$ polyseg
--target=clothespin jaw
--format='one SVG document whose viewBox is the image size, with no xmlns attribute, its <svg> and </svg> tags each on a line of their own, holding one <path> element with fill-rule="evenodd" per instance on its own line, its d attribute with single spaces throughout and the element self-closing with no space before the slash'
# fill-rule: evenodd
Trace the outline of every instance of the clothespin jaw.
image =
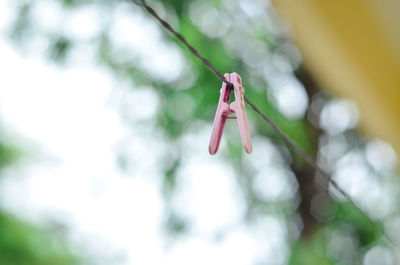
<svg viewBox="0 0 400 265">
<path fill-rule="evenodd" d="M 242 143 L 246 152 L 250 154 L 252 151 L 252 147 L 251 140 L 245 106 L 243 95 L 244 93 L 244 89 L 242 85 L 240 76 L 236 73 L 226 74 L 224 76 L 227 81 L 233 84 L 233 88 L 235 96 L 235 101 L 229 104 L 230 97 L 233 90 L 224 82 L 220 91 L 220 96 L 218 105 L 213 125 L 209 146 L 209 153 L 213 155 L 217 152 L 219 147 L 222 136 L 223 131 L 226 123 L 226 119 L 232 119 L 228 116 L 235 112 L 238 123 L 241 136 Z"/>
</svg>

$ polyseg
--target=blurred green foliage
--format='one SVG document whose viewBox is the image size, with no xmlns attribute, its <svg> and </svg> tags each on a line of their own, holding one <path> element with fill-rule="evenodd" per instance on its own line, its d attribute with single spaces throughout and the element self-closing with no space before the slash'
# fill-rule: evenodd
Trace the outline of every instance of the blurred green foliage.
<svg viewBox="0 0 400 265">
<path fill-rule="evenodd" d="M 21 156 L 20 151 L 15 147 L 10 146 L 0 142 L 0 171 L 14 162 Z M 1 178 L 1 174 L 0 176 Z"/>
<path fill-rule="evenodd" d="M 11 215 L 0 211 L 0 265 L 70 265 L 79 264 L 77 259 L 70 251 L 68 247 L 63 241 L 63 239 L 57 237 L 46 230 L 37 228 L 29 223 L 22 221 Z"/>
<path fill-rule="evenodd" d="M 65 239 L 46 229 L 36 227 L 28 222 L 21 220 L 0 208 L 0 265 L 71 265 L 78 264 L 78 260 L 66 244 Z M 17 162 L 19 158 L 24 154 L 16 147 L 0 143 L 0 173 L 6 168 Z"/>
</svg>

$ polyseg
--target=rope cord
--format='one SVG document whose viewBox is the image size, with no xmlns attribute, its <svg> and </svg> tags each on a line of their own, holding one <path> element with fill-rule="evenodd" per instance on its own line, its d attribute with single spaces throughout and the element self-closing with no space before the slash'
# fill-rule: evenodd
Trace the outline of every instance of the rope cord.
<svg viewBox="0 0 400 265">
<path fill-rule="evenodd" d="M 264 114 L 244 95 L 245 102 L 272 128 L 274 132 L 278 134 L 281 139 L 289 146 L 300 156 L 312 167 L 319 173 L 326 178 L 339 193 L 349 202 L 364 216 L 365 216 L 370 223 L 374 224 L 374 222 L 368 217 L 364 211 L 360 209 L 350 196 L 340 187 L 336 181 L 331 178 L 327 172 L 318 166 L 317 162 L 305 151 L 280 130 L 278 126 L 276 125 Z M 211 62 L 204 58 L 200 54 L 182 35 L 172 28 L 172 26 L 158 15 L 154 9 L 147 4 L 145 0 L 131 0 L 140 6 L 141 6 L 153 17 L 166 29 L 170 32 L 184 45 L 189 49 L 194 56 L 201 60 L 206 67 L 215 74 L 216 77 L 227 84 L 233 90 L 233 84 L 226 80 L 223 74 L 216 69 Z"/>
</svg>

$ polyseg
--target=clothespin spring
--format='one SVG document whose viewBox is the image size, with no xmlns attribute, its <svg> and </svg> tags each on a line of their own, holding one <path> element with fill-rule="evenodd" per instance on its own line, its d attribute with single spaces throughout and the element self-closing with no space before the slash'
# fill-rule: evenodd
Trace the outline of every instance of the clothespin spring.
<svg viewBox="0 0 400 265">
<path fill-rule="evenodd" d="M 237 119 L 237 117 L 235 116 L 229 117 L 231 116 L 222 116 L 223 119 Z"/>
</svg>

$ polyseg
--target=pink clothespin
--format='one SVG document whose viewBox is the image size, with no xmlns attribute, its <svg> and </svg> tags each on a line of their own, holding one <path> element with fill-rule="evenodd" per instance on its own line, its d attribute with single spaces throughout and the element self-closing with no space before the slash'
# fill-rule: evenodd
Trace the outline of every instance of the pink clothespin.
<svg viewBox="0 0 400 265">
<path fill-rule="evenodd" d="M 249 155 L 252 151 L 251 139 L 246 112 L 244 99 L 243 96 L 245 91 L 242 85 L 241 78 L 237 73 L 233 73 L 229 74 L 227 72 L 224 76 L 228 82 L 232 83 L 233 85 L 235 97 L 235 101 L 230 104 L 229 103 L 230 98 L 232 90 L 224 81 L 222 87 L 220 91 L 220 96 L 218 105 L 213 125 L 213 127 L 209 145 L 209 153 L 213 155 L 217 152 L 219 147 L 222 135 L 225 125 L 227 119 L 235 119 L 235 117 L 229 117 L 232 113 L 236 113 L 236 119 L 237 119 L 240 131 L 242 143 L 245 150 Z"/>
</svg>

